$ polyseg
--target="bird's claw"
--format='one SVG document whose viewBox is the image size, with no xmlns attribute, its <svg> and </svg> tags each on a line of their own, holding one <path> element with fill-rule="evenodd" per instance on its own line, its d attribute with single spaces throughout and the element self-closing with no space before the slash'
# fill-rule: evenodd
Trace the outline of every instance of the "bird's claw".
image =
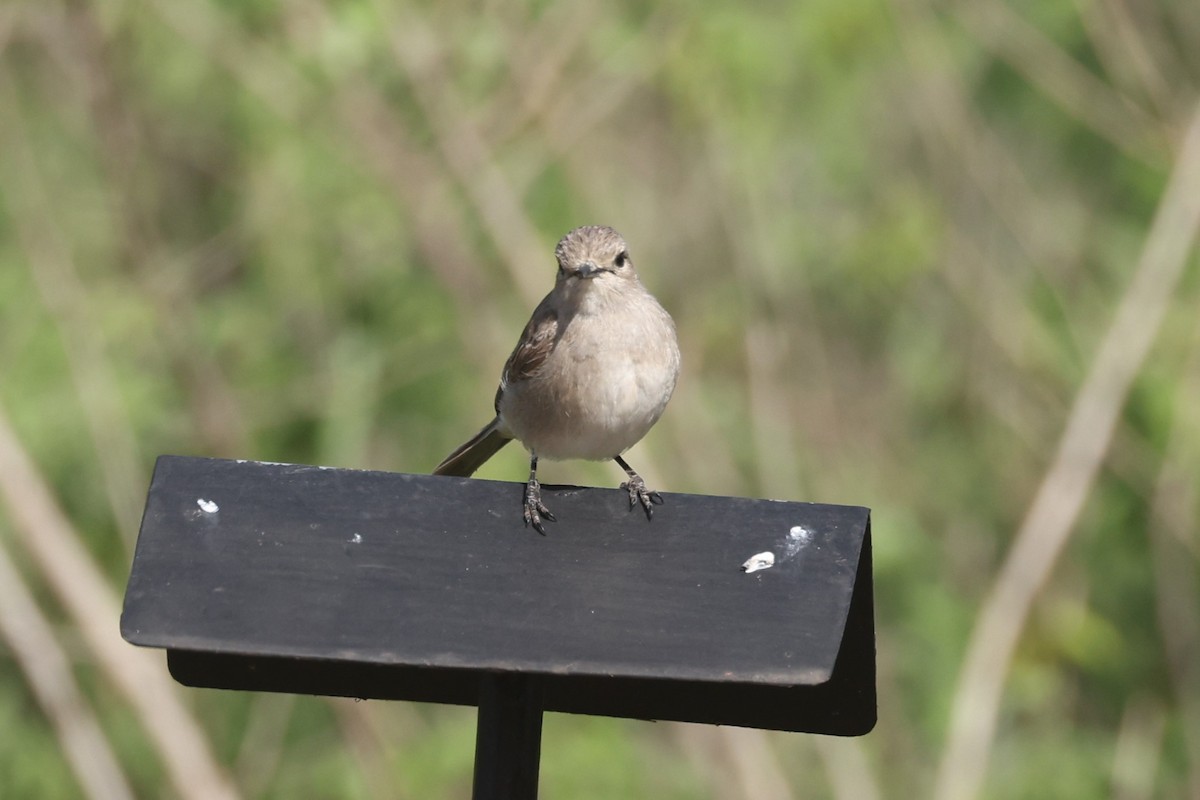
<svg viewBox="0 0 1200 800">
<path fill-rule="evenodd" d="M 526 526 L 532 526 L 540 535 L 546 535 L 542 522 L 542 518 L 551 521 L 556 521 L 555 517 L 543 503 L 540 494 L 540 484 L 532 478 L 528 483 L 525 490 L 523 515 Z"/>
<path fill-rule="evenodd" d="M 619 487 L 628 491 L 630 506 L 630 510 L 640 503 L 648 519 L 652 519 L 653 505 L 660 505 L 665 502 L 659 492 L 647 489 L 644 480 L 636 474 L 629 481 L 622 483 Z"/>
</svg>

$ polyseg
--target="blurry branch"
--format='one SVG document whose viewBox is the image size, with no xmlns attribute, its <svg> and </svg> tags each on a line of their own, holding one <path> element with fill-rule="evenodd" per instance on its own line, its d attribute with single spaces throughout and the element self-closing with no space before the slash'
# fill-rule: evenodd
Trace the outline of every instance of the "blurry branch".
<svg viewBox="0 0 1200 800">
<path fill-rule="evenodd" d="M 194 432 L 207 453 L 229 457 L 246 453 L 250 439 L 244 410 L 232 385 L 218 361 L 195 344 L 197 326 L 195 313 L 197 288 L 191 276 L 211 273 L 221 259 L 223 234 L 219 234 L 209 242 L 177 258 L 189 264 L 178 269 L 147 270 L 143 283 L 158 320 L 159 344 L 165 351 L 182 388 L 193 422 Z M 159 264 L 172 263 L 173 257 L 164 256 Z"/>
<path fill-rule="evenodd" d="M 972 359 L 971 376 L 974 394 L 1035 458 L 1041 458 L 1046 443 L 1057 434 L 1057 421 L 1066 415 L 1068 405 L 1057 389 L 1028 369 L 1029 344 L 1021 338 L 1040 327 L 1029 306 L 1018 299 L 1011 284 L 998 280 L 997 269 L 982 266 L 994 259 L 995 255 L 976 246 L 973 237 L 962 235 L 961 231 L 951 231 L 942 274 L 959 299 L 999 350 L 999 354 Z M 1123 425 L 1117 433 L 1106 467 L 1114 476 L 1134 486 L 1143 485 L 1149 480 L 1144 466 L 1158 460 L 1153 445 Z"/>
<path fill-rule="evenodd" d="M 584 136 L 612 117 L 638 89 L 643 88 L 650 76 L 673 55 L 683 39 L 685 28 L 670 28 L 665 20 L 675 18 L 676 10 L 664 7 L 653 13 L 642 25 L 608 53 L 605 59 L 578 71 L 574 83 L 562 87 L 555 93 L 556 101 L 547 104 L 537 119 L 548 140 L 551 154 L 561 156 L 570 155 L 573 146 Z"/>
<path fill-rule="evenodd" d="M 1041 483 L 973 631 L 954 698 L 947 742 L 938 770 L 937 797 L 946 800 L 976 797 L 984 778 L 1009 665 L 1035 599 L 1049 577 L 1070 536 L 1104 458 L 1131 385 L 1157 335 L 1169 303 L 1182 276 L 1200 224 L 1200 107 L 1196 108 L 1134 274 L 1071 409 L 1053 461 Z"/>
<path fill-rule="evenodd" d="M 986 333 L 998 350 L 999 357 L 1021 372 L 1028 365 L 1030 332 L 1036 332 L 1044 343 L 1047 339 L 1045 324 L 1021 296 L 1019 283 L 1006 279 L 1001 261 L 994 249 L 980 242 L 984 237 L 955 225 L 948 231 L 941 274 L 946 284 Z M 1021 382 L 1028 382 L 1030 377 L 1023 374 Z"/>
<path fill-rule="evenodd" d="M 132 800 L 134 795 L 95 716 L 74 679 L 67 656 L 55 640 L 51 626 L 28 591 L 0 541 L 0 629 L 35 696 L 53 725 L 65 756 L 86 795 L 94 800 Z"/>
<path fill-rule="evenodd" d="M 791 498 L 803 490 L 796 459 L 796 434 L 789 407 L 792 386 L 782 375 L 795 367 L 786 357 L 787 346 L 784 328 L 773 321 L 765 320 L 759 314 L 749 313 L 747 317 L 746 328 L 743 340 L 749 403 L 748 420 L 754 445 L 756 468 L 756 490 L 774 498 Z"/>
<path fill-rule="evenodd" d="M 1134 0 L 1096 0 L 1106 8 L 1131 59 L 1135 59 L 1140 69 L 1148 71 L 1157 69 L 1175 101 L 1164 117 L 1181 126 L 1186 123 L 1186 113 L 1200 91 L 1200 63 L 1193 43 L 1200 40 L 1200 4 L 1185 2 L 1138 2 Z"/>
<path fill-rule="evenodd" d="M 262 692 L 249 695 L 251 707 L 233 768 L 239 786 L 248 797 L 259 797 L 266 795 L 277 775 L 285 750 L 285 741 L 297 699 L 296 695 Z"/>
<path fill-rule="evenodd" d="M 599 8 L 595 2 L 554 4 L 547 7 L 535 22 L 526 17 L 510 27 L 510 32 L 520 37 L 507 52 L 511 80 L 494 94 L 481 118 L 487 119 L 490 141 L 503 142 L 518 134 L 535 120 L 543 116 L 556 96 L 578 97 L 576 93 L 565 87 L 567 67 L 573 55 L 586 46 L 587 38 L 596 23 Z"/>
<path fill-rule="evenodd" d="M 761 730 L 733 728 L 669 722 L 669 730 L 681 749 L 712 789 L 712 796 L 726 800 L 790 800 L 794 797 L 765 733 Z"/>
<path fill-rule="evenodd" d="M 655 431 L 669 431 L 672 446 L 679 457 L 674 469 L 672 484 L 682 490 L 701 490 L 722 487 L 725 492 L 738 493 L 745 482 L 745 477 L 735 462 L 730 447 L 713 445 L 727 441 L 727 432 L 721 428 L 718 409 L 714 408 L 710 398 L 701 393 L 699 385 L 694 391 L 686 387 L 693 382 L 691 375 L 701 375 L 704 367 L 696 362 L 703 350 L 697 337 L 687 337 L 686 330 L 680 329 L 680 350 L 689 355 L 681 382 L 682 391 L 677 390 L 670 409 L 657 424 Z M 688 404 L 680 403 L 680 396 L 690 394 L 694 401 Z"/>
<path fill-rule="evenodd" d="M 738 244 L 730 255 L 732 269 L 738 276 L 738 293 L 729 299 L 740 306 L 740 317 L 747 321 L 742 343 L 748 410 L 744 420 L 752 442 L 757 490 L 771 497 L 787 498 L 805 490 L 797 458 L 798 444 L 794 409 L 798 403 L 804 407 L 809 429 L 823 430 L 823 441 L 845 442 L 836 376 L 830 365 L 834 362 L 809 283 L 802 280 L 785 288 L 778 281 L 779 254 L 771 246 L 777 239 L 778 208 L 768 201 L 769 193 L 747 181 L 746 175 L 755 173 L 737 162 L 738 147 L 717 135 L 708 135 L 701 169 L 713 186 L 707 193 L 725 238 Z M 798 383 L 789 377 L 796 364 L 804 364 L 805 380 Z M 832 464 L 838 461 L 818 453 L 814 460 Z"/>
<path fill-rule="evenodd" d="M 1155 166 L 1159 165 L 1163 154 L 1169 151 L 1163 131 L 1145 111 L 1080 65 L 1040 31 L 1011 10 L 1002 0 L 988 0 L 984 2 L 963 2 L 955 5 L 957 17 L 985 48 L 990 50 L 1079 121 L 1132 157 Z"/>
<path fill-rule="evenodd" d="M 17 16 L 21 10 L 21 5 L 16 3 L 7 3 L 0 6 L 0 58 L 3 57 L 10 41 Z"/>
<path fill-rule="evenodd" d="M 1183 43 L 1177 53 L 1179 68 L 1175 74 L 1185 74 L 1200 75 L 1200 52 L 1192 45 L 1200 39 L 1200 4 L 1184 2 L 1152 3 L 1140 3 L 1133 0 L 1111 0 L 1115 2 L 1124 2 L 1142 22 L 1141 27 L 1151 44 L 1152 49 L 1165 51 L 1171 42 Z"/>
<path fill-rule="evenodd" d="M 478 355 L 494 358 L 492 343 L 501 327 L 494 304 L 490 302 L 485 274 L 475 266 L 480 258 L 471 249 L 471 236 L 454 203 L 446 201 L 446 181 L 433 159 L 418 150 L 409 131 L 385 96 L 371 86 L 368 76 L 355 74 L 333 83 L 333 95 L 328 105 L 334 113 L 312 113 L 322 88 L 315 85 L 309 73 L 298 68 L 299 56 L 288 57 L 264 41 L 251 39 L 213 3 L 178 3 L 167 0 L 151 0 L 154 12 L 182 39 L 229 73 L 247 91 L 284 122 L 330 143 L 333 154 L 371 175 L 380 176 L 413 217 L 411 233 L 422 255 L 462 308 L 472 310 L 460 319 L 465 331 L 462 341 Z"/>
<path fill-rule="evenodd" d="M 138 180 L 139 168 L 145 161 L 148 144 L 147 131 L 132 106 L 115 62 L 119 58 L 120 45 L 109 41 L 100 15 L 104 12 L 94 6 L 80 3 L 62 8 L 62 19 L 41 26 L 41 38 L 67 75 L 65 96 L 71 96 L 77 108 L 85 109 L 92 128 L 85 133 L 96 146 L 97 161 L 104 171 L 104 180 L 95 184 L 112 219 L 114 232 L 121 235 L 121 251 L 111 259 L 145 268 L 156 201 Z"/>
<path fill-rule="evenodd" d="M 185 41 L 191 43 L 217 64 L 228 70 L 252 94 L 277 116 L 299 126 L 305 123 L 303 112 L 310 104 L 316 90 L 311 81 L 297 68 L 265 45 L 258 45 L 243 34 L 235 25 L 231 24 L 209 2 L 179 3 L 168 0 L 151 0 L 149 4 L 160 18 Z"/>
<path fill-rule="evenodd" d="M 781 767 L 779 758 L 766 731 L 757 729 L 728 727 L 721 726 L 714 729 L 728 754 L 743 796 L 749 800 L 790 800 L 794 797 Z"/>
<path fill-rule="evenodd" d="M 1176 111 L 1175 91 L 1158 65 L 1137 25 L 1122 0 L 1074 0 L 1079 15 L 1099 60 L 1114 81 L 1130 89 L 1138 88 L 1153 104 L 1160 119 L 1171 121 Z M 1161 59 L 1168 52 L 1165 47 L 1156 51 Z M 1176 68 L 1172 73 L 1182 78 L 1186 74 Z"/>
<path fill-rule="evenodd" d="M 1200 488 L 1196 479 L 1200 456 L 1196 449 L 1200 442 L 1200 325 L 1193 337 L 1193 350 L 1180 379 L 1174 403 L 1174 420 L 1166 440 L 1168 444 L 1150 505 L 1150 518 L 1147 529 L 1155 578 L 1154 585 L 1158 627 L 1165 651 L 1166 671 L 1175 696 L 1187 759 L 1190 789 L 1189 796 L 1200 797 L 1200 580 L 1200 538 L 1197 513 L 1200 508 Z"/>
<path fill-rule="evenodd" d="M 407 206 L 413 215 L 412 233 L 430 265 L 439 270 L 439 276 L 460 307 L 473 310 L 462 321 L 469 326 L 480 319 L 490 322 L 492 331 L 498 328 L 493 307 L 488 302 L 488 285 L 477 265 L 479 258 L 470 248 L 470 239 L 465 222 L 458 218 L 458 208 L 447 196 L 446 182 L 431 160 L 417 151 L 403 122 L 379 94 L 363 87 L 340 90 L 334 103 L 353 142 L 361 151 L 371 169 L 385 178 L 400 202 Z"/>
<path fill-rule="evenodd" d="M 1128 701 L 1116 737 L 1111 774 L 1114 800 L 1148 800 L 1154 796 L 1155 775 L 1162 757 L 1163 742 L 1167 724 L 1167 716 L 1156 700 L 1137 693 Z"/>
<path fill-rule="evenodd" d="M 91 128 L 83 132 L 94 149 L 105 179 L 91 186 L 120 237 L 121 251 L 101 260 L 125 266 L 133 284 L 118 288 L 120 298 L 129 298 L 141 291 L 151 299 L 162 323 L 158 327 L 164 339 L 163 346 L 186 387 L 195 426 L 209 452 L 230 454 L 241 451 L 236 444 L 246 439 L 242 417 L 233 393 L 218 365 L 193 346 L 191 325 L 195 286 L 178 286 L 190 277 L 184 269 L 163 269 L 163 260 L 169 261 L 154 211 L 158 199 L 137 176 L 147 148 L 145 121 L 134 111 L 110 56 L 121 44 L 108 41 L 98 7 L 89 4 L 35 6 L 26 4 L 22 32 L 33 38 L 63 72 L 63 92 L 51 98 L 74 105 L 60 116 L 73 122 L 85 119 Z M 95 383 L 107 376 L 106 360 L 91 354 L 105 344 L 97 332 L 95 305 L 79 279 L 60 230 L 55 228 L 56 215 L 46 212 L 55 198 L 75 192 L 76 186 L 47 186 L 36 168 L 33 150 L 42 143 L 35 140 L 33 148 L 25 141 L 26 183 L 34 183 L 25 235 L 26 248 L 38 286 L 66 342 L 78 388 L 90 375 Z M 101 425 L 104 440 L 96 440 L 112 503 L 113 485 L 133 485 L 126 513 L 114 512 L 129 545 L 136 530 L 141 488 L 146 483 L 135 451 L 136 480 L 121 477 L 131 468 L 121 465 L 136 444 L 129 424 Z M 204 274 L 209 280 L 224 273 L 239 242 L 222 231 L 187 257 L 200 264 L 190 274 Z M 108 392 L 99 386 L 93 391 L 79 391 L 91 427 Z M 121 269 L 100 272 L 93 267 L 92 272 L 115 285 Z"/>
<path fill-rule="evenodd" d="M 562 159 L 573 179 L 573 188 L 593 203 L 597 201 L 597 182 L 591 177 L 598 167 L 591 148 L 575 148 L 580 140 L 612 118 L 639 89 L 643 89 L 653 73 L 671 57 L 683 38 L 683 28 L 670 29 L 662 22 L 675 14 L 674 9 L 663 7 L 658 10 L 636 31 L 632 32 L 602 60 L 572 74 L 571 81 L 560 80 L 553 98 L 525 110 L 534 115 L 528 122 L 537 126 L 545 141 L 544 147 L 539 148 L 540 162 L 526 165 L 524 172 L 512 179 L 519 194 L 556 158 Z M 512 78 L 513 92 L 520 93 L 523 88 L 521 74 L 514 73 Z"/>
<path fill-rule="evenodd" d="M 123 238 L 123 251 L 116 257 L 131 267 L 131 278 L 151 302 L 160 322 L 161 346 L 182 382 L 196 432 L 207 452 L 225 455 L 244 453 L 247 436 L 242 409 L 218 362 L 195 345 L 195 298 L 204 288 L 197 276 L 204 276 L 203 283 L 216 283 L 234 269 L 244 246 L 234 225 L 221 230 L 186 254 L 170 256 L 155 211 L 161 189 L 147 190 L 136 177 L 150 138 L 145 122 L 130 101 L 113 61 L 122 44 L 108 40 L 96 6 L 82 4 L 67 11 L 68 24 L 48 28 L 43 35 L 72 79 L 79 106 L 86 108 L 92 123 L 91 139 L 96 142 L 105 177 L 105 200 Z"/>
<path fill-rule="evenodd" d="M 61 336 L 80 405 L 84 411 L 107 497 L 127 551 L 131 552 L 140 517 L 141 493 L 147 481 L 141 469 L 138 447 L 88 290 L 81 280 L 69 249 L 70 238 L 59 227 L 51 198 L 27 140 L 20 100 L 9 76 L 0 78 L 0 107 L 6 107 L 5 124 L 0 127 L 0 148 L 4 151 L 9 170 L 2 195 L 15 224 L 34 283 Z"/>
<path fill-rule="evenodd" d="M 812 741 L 821 757 L 830 780 L 833 797 L 839 800 L 881 800 L 883 793 L 875 780 L 861 739 L 826 736 L 812 736 Z"/>
<path fill-rule="evenodd" d="M 382 705 L 351 701 L 341 698 L 328 698 L 327 703 L 336 716 L 349 753 L 357 763 L 359 774 L 371 797 L 392 800 L 404 800 L 411 795 L 397 785 L 395 777 L 390 773 L 388 753 L 403 745 L 382 731 L 378 712 Z M 417 716 L 409 703 L 393 704 L 398 712 L 410 718 Z"/>
<path fill-rule="evenodd" d="M 394 57 L 407 78 L 414 97 L 434 134 L 435 143 L 447 168 L 464 191 L 526 302 L 531 305 L 540 300 L 546 290 L 544 272 L 527 268 L 532 264 L 546 263 L 548 256 L 540 235 L 525 211 L 522 200 L 502 171 L 474 119 L 443 67 L 443 47 L 437 33 L 414 7 L 390 11 L 377 1 L 376 6 L 387 27 Z"/>
<path fill-rule="evenodd" d="M 1024 256 L 1023 267 L 1042 273 L 1050 263 L 1070 264 L 1079 258 L 1080 240 L 1061 220 L 1070 218 L 1070 210 L 1057 196 L 1035 190 L 1025 175 L 1024 166 L 1004 140 L 988 127 L 971 107 L 967 92 L 953 67 L 954 59 L 925 0 L 893 0 L 915 101 L 906 105 L 913 125 L 924 142 L 930 169 L 942 185 L 938 192 L 947 198 L 948 216 L 953 223 L 956 216 L 972 213 L 975 193 L 981 195 L 992 212 L 985 223 L 991 226 L 993 216 Z M 1009 289 L 991 298 L 997 306 L 993 318 L 1029 322 L 1038 337 L 1049 337 L 1046 324 L 1027 310 L 1017 293 Z M 1011 269 L 1002 270 L 996 259 L 985 259 L 976 266 L 996 272 L 989 284 L 994 287 L 1011 286 L 1015 279 Z M 969 218 L 958 227 L 985 227 Z M 1048 289 L 1056 282 L 1041 274 Z M 1057 303 L 1068 305 L 1063 297 L 1054 297 Z M 1040 203 L 1028 202 L 1038 196 Z"/>
<path fill-rule="evenodd" d="M 1057 389 L 1029 368 L 1032 353 L 1058 348 L 1059 335 L 1042 315 L 1035 314 L 1023 294 L 1027 281 L 1024 275 L 1014 275 L 1013 264 L 1041 272 L 1045 290 L 1053 290 L 1060 282 L 1055 275 L 1073 266 L 1076 275 L 1087 278 L 1079 266 L 1084 240 L 1082 225 L 1070 224 L 1086 205 L 1083 198 L 1059 197 L 1059 180 L 1035 187 L 1024 175 L 1024 166 L 1003 139 L 979 119 L 954 68 L 954 61 L 928 7 L 920 0 L 894 0 L 901 28 L 901 40 L 910 63 L 917 102 L 913 106 L 912 124 L 925 143 L 930 166 L 946 197 L 952 222 L 948 227 L 940 275 L 994 345 L 1000 358 L 977 358 L 972 369 L 978 396 L 1022 441 L 1039 451 L 1052 432 L 1047 423 L 1065 411 Z M 1016 261 L 1004 238 L 990 230 L 997 219 L 1018 247 L 1023 260 Z M 1122 463 L 1113 463 L 1114 470 L 1124 478 L 1132 471 Z M 1054 301 L 1064 307 L 1072 306 L 1071 299 L 1058 295 Z M 981 194 L 989 208 L 979 208 L 975 193 Z M 1072 316 L 1061 320 L 1070 326 Z"/>
<path fill-rule="evenodd" d="M 763 730 L 681 724 L 671 724 L 669 729 L 680 748 L 713 787 L 713 796 L 728 800 L 790 800 L 798 796 L 809 796 L 812 792 L 795 793 L 776 746 L 781 738 Z M 805 739 L 802 746 L 812 745 L 824 765 L 832 797 L 836 800 L 879 800 L 881 794 L 871 775 L 861 743 L 857 740 L 818 736 Z M 799 744 L 793 736 L 785 741 Z"/>
<path fill-rule="evenodd" d="M 121 692 L 145 728 L 163 760 L 177 795 L 188 800 L 231 800 L 239 795 L 212 755 L 204 733 L 180 701 L 159 655 L 127 645 L 118 635 L 120 609 L 115 597 L 44 481 L 15 436 L 4 413 L 0 409 L 0 497 L 7 506 L 16 531 L 82 635 L 106 678 Z"/>
<path fill-rule="evenodd" d="M 713 788 L 713 796 L 728 800 L 790 800 L 798 796 L 809 796 L 810 792 L 795 794 L 776 745 L 781 738 L 763 730 L 681 724 L 671 724 L 669 729 L 678 746 Z M 813 745 L 825 768 L 832 797 L 838 800 L 877 800 L 882 796 L 868 769 L 862 745 L 856 740 L 817 736 L 806 739 L 802 746 Z M 795 738 L 787 738 L 788 743 L 796 742 Z"/>
</svg>

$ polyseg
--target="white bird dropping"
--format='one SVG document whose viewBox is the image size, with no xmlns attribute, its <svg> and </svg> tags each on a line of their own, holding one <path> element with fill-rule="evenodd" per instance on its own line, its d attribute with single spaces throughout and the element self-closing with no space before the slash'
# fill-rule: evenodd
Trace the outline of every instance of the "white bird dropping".
<svg viewBox="0 0 1200 800">
<path fill-rule="evenodd" d="M 749 558 L 741 567 L 743 572 L 750 573 L 769 568 L 773 566 L 775 562 L 775 557 L 773 553 L 769 551 L 764 551 Z"/>
</svg>

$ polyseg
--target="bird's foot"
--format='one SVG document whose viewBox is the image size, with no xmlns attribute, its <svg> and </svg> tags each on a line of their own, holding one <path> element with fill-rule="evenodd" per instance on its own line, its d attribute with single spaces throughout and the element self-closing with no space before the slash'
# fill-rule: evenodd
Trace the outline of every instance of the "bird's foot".
<svg viewBox="0 0 1200 800">
<path fill-rule="evenodd" d="M 531 525 L 540 535 L 546 535 L 542 522 L 543 516 L 546 520 L 556 521 L 555 517 L 543 503 L 541 499 L 540 484 L 536 479 L 531 478 L 526 487 L 524 495 L 523 512 L 524 521 L 527 526 Z"/>
<path fill-rule="evenodd" d="M 648 490 L 644 481 L 637 473 L 631 473 L 629 481 L 621 483 L 620 487 L 628 492 L 631 511 L 639 502 L 649 520 L 653 517 L 653 505 L 660 505 L 664 503 L 662 496 L 656 491 Z"/>
</svg>

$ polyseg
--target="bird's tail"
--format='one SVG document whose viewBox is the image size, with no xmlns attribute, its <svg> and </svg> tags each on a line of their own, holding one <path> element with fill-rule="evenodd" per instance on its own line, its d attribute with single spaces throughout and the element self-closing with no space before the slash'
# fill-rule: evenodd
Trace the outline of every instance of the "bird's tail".
<svg viewBox="0 0 1200 800">
<path fill-rule="evenodd" d="M 499 430 L 499 417 L 495 418 L 477 434 L 446 457 L 433 471 L 434 475 L 469 477 L 493 455 L 512 439 Z"/>
</svg>

